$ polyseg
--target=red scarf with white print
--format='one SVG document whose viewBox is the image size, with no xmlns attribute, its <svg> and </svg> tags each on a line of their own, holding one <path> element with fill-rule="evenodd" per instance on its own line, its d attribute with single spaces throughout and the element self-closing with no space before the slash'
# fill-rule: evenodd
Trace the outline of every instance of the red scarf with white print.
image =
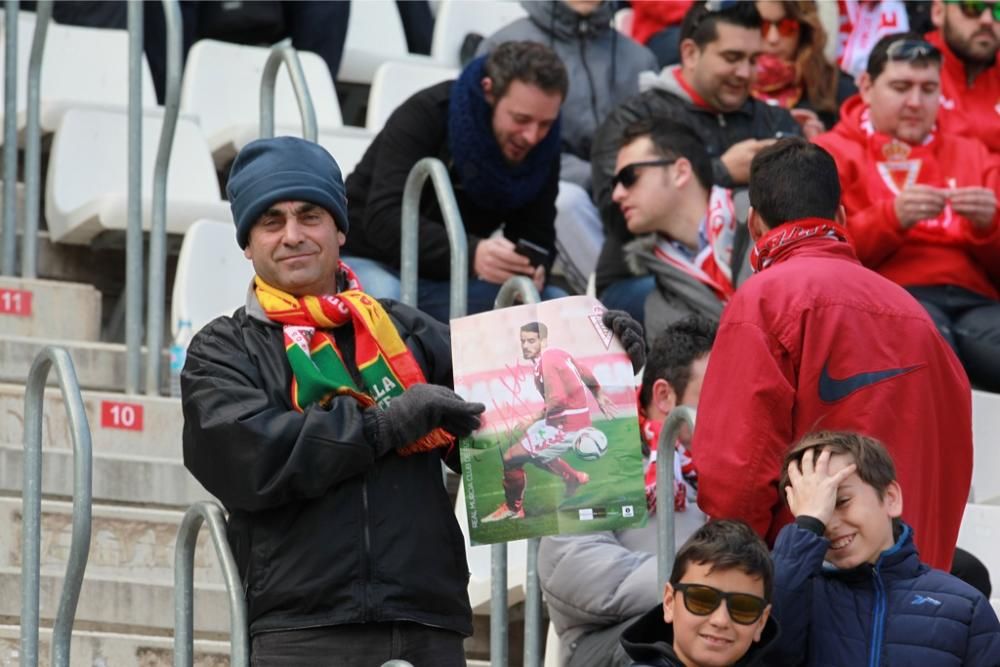
<svg viewBox="0 0 1000 667">
<path fill-rule="evenodd" d="M 645 465 L 645 473 L 644 480 L 648 512 L 654 512 L 656 507 L 657 450 L 663 421 L 649 419 L 641 409 L 638 416 L 641 436 L 650 453 Z M 674 510 L 678 512 L 685 511 L 687 504 L 687 485 L 696 486 L 697 478 L 692 459 L 689 452 L 678 440 L 675 445 L 674 470 Z"/>
<path fill-rule="evenodd" d="M 755 273 L 764 270 L 790 249 L 817 237 L 827 237 L 850 243 L 849 237 L 844 227 L 832 221 L 818 218 L 808 218 L 799 220 L 787 222 L 780 225 L 771 230 L 757 241 L 751 253 L 750 259 L 751 267 Z"/>
<path fill-rule="evenodd" d="M 700 235 L 706 240 L 706 244 L 698 253 L 692 262 L 674 243 L 664 237 L 660 238 L 653 252 L 658 259 L 675 267 L 708 287 L 722 303 L 726 303 L 734 292 L 731 269 L 733 244 L 737 223 L 731 192 L 725 188 L 714 186 L 711 192 L 707 215 L 701 226 Z"/>
</svg>

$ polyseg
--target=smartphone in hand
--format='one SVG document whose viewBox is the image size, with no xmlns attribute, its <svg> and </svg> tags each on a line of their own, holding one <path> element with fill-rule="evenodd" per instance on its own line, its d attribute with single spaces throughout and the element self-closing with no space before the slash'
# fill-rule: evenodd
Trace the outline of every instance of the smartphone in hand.
<svg viewBox="0 0 1000 667">
<path fill-rule="evenodd" d="M 548 250 L 530 241 L 523 239 L 519 239 L 516 244 L 515 252 L 527 258 L 532 266 L 535 267 L 546 264 L 550 254 Z"/>
</svg>

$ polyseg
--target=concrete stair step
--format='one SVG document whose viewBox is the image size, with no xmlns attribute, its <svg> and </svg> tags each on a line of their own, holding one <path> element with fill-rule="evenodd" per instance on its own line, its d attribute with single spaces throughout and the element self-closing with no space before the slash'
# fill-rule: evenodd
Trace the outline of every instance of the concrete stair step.
<svg viewBox="0 0 1000 667">
<path fill-rule="evenodd" d="M 101 293 L 91 285 L 86 284 L 2 276 L 0 280 L 0 334 L 9 335 L 83 341 L 99 341 L 101 328 Z"/>
<path fill-rule="evenodd" d="M 72 358 L 79 383 L 82 388 L 109 391 L 123 391 L 126 377 L 126 347 L 122 344 L 94 342 L 51 338 L 5 335 L 0 334 L 0 382 L 19 384 L 23 387 L 33 362 L 41 350 L 48 346 L 59 346 L 65 348 Z M 161 388 L 165 394 L 169 384 L 169 354 L 165 349 L 161 366 L 163 370 Z M 140 368 L 140 387 L 144 387 L 145 365 L 145 347 L 143 347 Z M 49 373 L 48 385 L 56 385 L 55 373 Z"/>
<path fill-rule="evenodd" d="M 177 531 L 184 513 L 179 510 L 163 510 L 94 504 L 92 511 L 92 534 L 86 576 L 110 579 L 119 578 L 172 586 Z M 40 561 L 44 571 L 64 573 L 70 550 L 72 529 L 72 503 L 64 501 L 42 500 Z M 22 568 L 22 502 L 19 496 L 0 497 L 0 567 Z M 224 584 L 221 571 L 207 528 L 199 532 L 194 564 L 195 584 Z"/>
<path fill-rule="evenodd" d="M 137 635 L 74 629 L 70 647 L 71 665 L 85 665 L 93 667 L 173 667 L 173 638 L 168 636 Z M 228 667 L 230 651 L 229 641 L 195 639 L 194 646 L 194 667 Z M 20 628 L 15 625 L 0 625 L 0 667 L 13 667 L 19 664 Z M 39 664 L 50 664 L 51 628 L 43 628 L 40 633 L 39 652 Z"/>
</svg>

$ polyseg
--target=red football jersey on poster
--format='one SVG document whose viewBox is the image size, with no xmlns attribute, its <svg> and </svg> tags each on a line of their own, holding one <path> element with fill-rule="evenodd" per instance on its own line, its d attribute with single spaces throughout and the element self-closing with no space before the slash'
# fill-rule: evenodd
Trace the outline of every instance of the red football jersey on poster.
<svg viewBox="0 0 1000 667">
<path fill-rule="evenodd" d="M 575 431 L 592 425 L 587 398 L 588 390 L 572 356 L 564 350 L 557 348 L 545 348 L 535 360 L 534 369 L 535 384 L 545 403 L 545 419 L 547 424 L 561 428 L 566 431 Z"/>
</svg>

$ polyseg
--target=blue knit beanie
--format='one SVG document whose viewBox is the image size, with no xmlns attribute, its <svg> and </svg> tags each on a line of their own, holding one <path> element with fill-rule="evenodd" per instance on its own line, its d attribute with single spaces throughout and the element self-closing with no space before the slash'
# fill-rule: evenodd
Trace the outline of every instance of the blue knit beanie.
<svg viewBox="0 0 1000 667">
<path fill-rule="evenodd" d="M 345 188 L 340 168 L 332 157 L 321 145 L 295 137 L 286 136 L 256 140 L 245 146 L 238 154 L 232 166 L 227 187 L 227 193 L 236 227 L 237 242 L 242 249 L 247 246 L 251 227 L 268 208 L 279 201 L 303 201 L 322 207 L 331 214 L 338 229 L 346 234 L 349 226 Z"/>
</svg>

